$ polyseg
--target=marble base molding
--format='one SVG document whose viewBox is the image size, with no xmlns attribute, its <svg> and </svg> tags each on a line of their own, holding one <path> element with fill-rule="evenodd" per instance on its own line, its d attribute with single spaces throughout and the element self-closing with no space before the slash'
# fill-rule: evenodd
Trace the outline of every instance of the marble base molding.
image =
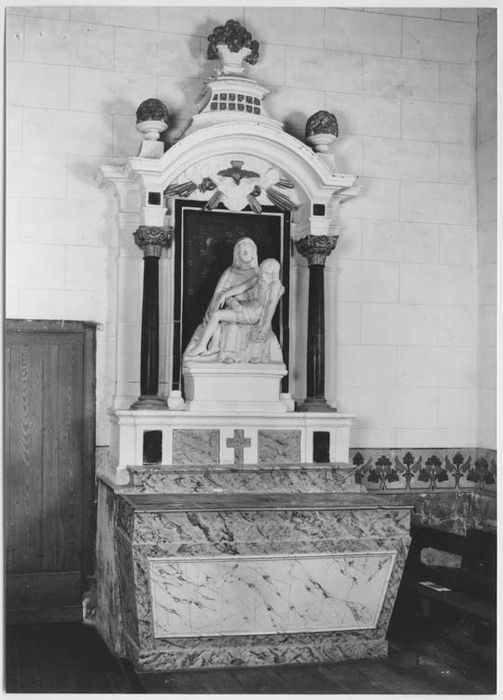
<svg viewBox="0 0 503 700">
<path fill-rule="evenodd" d="M 157 640 L 155 648 L 139 648 L 126 639 L 126 656 L 131 659 L 135 667 L 141 672 L 161 672 L 167 669 L 225 668 L 231 666 L 256 667 L 289 664 L 331 663 L 370 659 L 385 659 L 388 655 L 388 641 L 383 637 L 375 638 L 374 631 L 355 631 L 245 636 L 200 637 L 195 645 L 193 639 L 176 638 L 172 640 Z"/>
</svg>

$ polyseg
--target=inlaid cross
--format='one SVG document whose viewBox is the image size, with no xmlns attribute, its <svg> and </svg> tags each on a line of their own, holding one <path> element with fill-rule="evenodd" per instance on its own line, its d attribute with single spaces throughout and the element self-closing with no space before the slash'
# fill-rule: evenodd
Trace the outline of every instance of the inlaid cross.
<svg viewBox="0 0 503 700">
<path fill-rule="evenodd" d="M 234 438 L 227 438 L 226 443 L 227 447 L 234 448 L 234 464 L 244 464 L 244 447 L 251 447 L 251 439 L 244 437 L 244 429 L 234 429 Z"/>
</svg>

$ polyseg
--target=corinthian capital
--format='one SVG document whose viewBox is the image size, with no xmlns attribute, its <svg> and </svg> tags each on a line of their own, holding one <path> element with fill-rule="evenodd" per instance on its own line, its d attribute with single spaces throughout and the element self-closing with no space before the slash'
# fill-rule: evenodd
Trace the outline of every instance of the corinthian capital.
<svg viewBox="0 0 503 700">
<path fill-rule="evenodd" d="M 338 236 L 333 236 L 321 235 L 317 236 L 313 235 L 308 235 L 295 242 L 296 247 L 298 251 L 303 257 L 307 258 L 309 266 L 314 265 L 325 265 L 327 256 L 335 249 L 338 240 Z"/>
<path fill-rule="evenodd" d="M 171 238 L 172 228 L 141 225 L 133 234 L 136 245 L 143 250 L 144 257 L 161 257 L 162 248 L 168 247 Z"/>
</svg>

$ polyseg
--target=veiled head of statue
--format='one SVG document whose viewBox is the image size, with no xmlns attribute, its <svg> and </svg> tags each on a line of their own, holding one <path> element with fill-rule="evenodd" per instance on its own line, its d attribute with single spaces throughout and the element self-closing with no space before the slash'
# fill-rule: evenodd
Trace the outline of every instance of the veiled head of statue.
<svg viewBox="0 0 503 700">
<path fill-rule="evenodd" d="M 242 268 L 258 268 L 257 248 L 255 243 L 251 238 L 246 237 L 239 239 L 234 248 L 233 259 L 233 265 Z"/>
</svg>

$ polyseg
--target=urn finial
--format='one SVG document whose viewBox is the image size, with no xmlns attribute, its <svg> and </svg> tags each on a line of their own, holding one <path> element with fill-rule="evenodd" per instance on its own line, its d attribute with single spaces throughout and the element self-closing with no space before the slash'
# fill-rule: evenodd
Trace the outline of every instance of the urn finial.
<svg viewBox="0 0 503 700">
<path fill-rule="evenodd" d="M 159 142 L 159 135 L 168 128 L 168 110 L 163 102 L 155 98 L 149 98 L 141 103 L 136 111 L 137 130 L 144 135 L 144 139 L 139 156 L 154 158 L 162 156 L 164 151 L 164 145 Z"/>
<path fill-rule="evenodd" d="M 158 130 L 158 129 L 152 126 L 152 131 L 159 133 L 167 128 L 168 122 L 168 110 L 163 102 L 155 98 L 149 98 L 140 104 L 136 111 L 136 118 L 137 128 L 144 133 L 148 132 L 146 128 L 140 128 L 142 124 L 155 123 L 163 126 L 163 128 Z M 145 137 L 150 140 L 157 140 L 157 136 L 149 135 Z"/>
<path fill-rule="evenodd" d="M 338 135 L 338 126 L 336 118 L 333 114 L 325 110 L 321 110 L 310 116 L 306 123 L 305 134 L 305 138 L 307 143 L 312 146 L 315 152 L 319 152 L 324 153 L 328 151 L 328 147 L 335 139 Z"/>
<path fill-rule="evenodd" d="M 208 37 L 208 45 L 207 56 L 210 60 L 222 58 L 222 73 L 226 75 L 238 75 L 243 73 L 245 68 L 243 61 L 252 65 L 256 63 L 259 57 L 259 43 L 253 39 L 251 33 L 236 20 L 230 19 L 222 26 L 217 26 Z"/>
</svg>

